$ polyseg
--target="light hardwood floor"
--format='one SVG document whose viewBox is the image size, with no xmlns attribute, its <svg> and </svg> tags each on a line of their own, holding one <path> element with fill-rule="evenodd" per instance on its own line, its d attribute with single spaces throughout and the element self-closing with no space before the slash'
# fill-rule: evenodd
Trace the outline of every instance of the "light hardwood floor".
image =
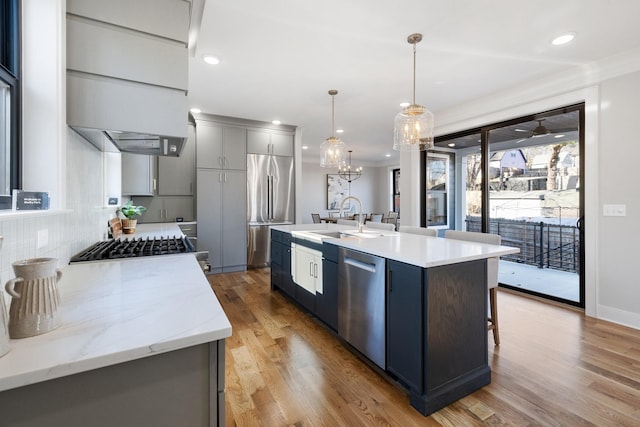
<svg viewBox="0 0 640 427">
<path fill-rule="evenodd" d="M 579 311 L 500 291 L 498 297 L 500 320 L 501 346 L 495 348 L 489 333 L 489 361 L 492 371 L 492 384 L 425 418 L 410 406 L 406 394 L 381 376 L 347 350 L 331 332 L 276 291 L 271 292 L 269 268 L 244 272 L 209 276 L 209 280 L 232 324 L 233 336 L 227 339 L 226 356 L 226 419 L 229 426 L 471 426 L 479 425 L 620 426 L 640 426 L 640 331 L 586 317 Z"/>
</svg>

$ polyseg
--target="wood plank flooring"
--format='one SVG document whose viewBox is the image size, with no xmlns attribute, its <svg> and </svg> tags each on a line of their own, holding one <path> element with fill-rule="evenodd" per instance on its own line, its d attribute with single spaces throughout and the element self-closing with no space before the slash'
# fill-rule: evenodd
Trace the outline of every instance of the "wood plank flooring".
<svg viewBox="0 0 640 427">
<path fill-rule="evenodd" d="M 389 382 L 347 350 L 331 332 L 276 291 L 271 292 L 269 268 L 243 272 L 208 276 L 209 280 L 232 324 L 233 336 L 227 339 L 226 356 L 226 418 L 228 426 L 463 426 L 489 425 L 532 426 L 640 426 L 640 331 L 586 317 L 580 311 L 501 291 L 498 296 L 501 345 L 495 348 L 489 333 L 489 361 L 492 371 L 492 384 L 425 418 L 411 407 L 404 391 Z"/>
</svg>

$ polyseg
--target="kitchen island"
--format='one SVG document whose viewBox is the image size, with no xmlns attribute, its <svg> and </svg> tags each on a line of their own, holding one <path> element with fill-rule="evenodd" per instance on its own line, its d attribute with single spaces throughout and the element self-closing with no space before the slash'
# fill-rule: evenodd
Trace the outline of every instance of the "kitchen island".
<svg viewBox="0 0 640 427">
<path fill-rule="evenodd" d="M 224 424 L 224 340 L 231 335 L 231 326 L 226 316 L 193 254 L 183 254 L 75 264 L 64 267 L 59 287 L 61 298 L 61 326 L 45 334 L 28 338 L 10 340 L 11 351 L 0 359 L 0 425 L 37 426 L 62 426 L 81 425 L 104 426 L 174 426 L 178 425 L 205 426 Z"/>
<path fill-rule="evenodd" d="M 434 237 L 367 229 L 362 234 L 350 227 L 328 224 L 272 226 L 272 288 L 279 289 L 334 330 L 347 346 L 374 364 L 408 391 L 411 405 L 427 416 L 491 382 L 491 372 L 488 364 L 486 259 L 519 252 L 517 248 L 482 244 Z M 356 276 L 373 277 L 382 282 L 379 295 L 368 294 L 359 301 L 352 299 L 353 294 L 360 291 L 350 283 Z M 374 263 L 366 260 L 372 256 L 383 261 Z M 354 272 L 353 266 L 373 274 Z M 358 283 L 360 289 L 368 287 L 368 283 Z M 322 266 L 320 275 L 316 266 L 320 261 Z M 381 303 L 371 304 L 375 299 L 382 299 Z M 316 254 L 310 259 L 306 253 Z"/>
</svg>

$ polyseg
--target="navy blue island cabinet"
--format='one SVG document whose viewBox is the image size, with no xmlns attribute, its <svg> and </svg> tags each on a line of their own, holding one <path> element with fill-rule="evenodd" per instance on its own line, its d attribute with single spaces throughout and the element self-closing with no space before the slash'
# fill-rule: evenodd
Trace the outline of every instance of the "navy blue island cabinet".
<svg viewBox="0 0 640 427">
<path fill-rule="evenodd" d="M 482 259 L 424 268 L 387 258 L 386 263 L 385 303 L 386 337 L 386 364 L 383 368 L 385 374 L 408 390 L 412 406 L 426 416 L 491 383 L 491 373 L 488 363 L 486 259 Z M 271 230 L 271 289 L 278 289 L 337 333 L 339 317 L 339 270 L 338 245 L 327 243 L 313 243 L 293 238 L 290 233 Z M 293 282 L 291 266 L 291 242 L 322 251 L 322 283 L 313 295 Z"/>
</svg>

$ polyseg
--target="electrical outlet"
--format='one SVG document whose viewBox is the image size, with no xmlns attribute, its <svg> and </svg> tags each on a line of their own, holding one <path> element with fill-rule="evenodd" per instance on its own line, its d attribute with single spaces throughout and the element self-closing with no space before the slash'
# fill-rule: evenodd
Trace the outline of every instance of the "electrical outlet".
<svg viewBox="0 0 640 427">
<path fill-rule="evenodd" d="M 39 249 L 47 245 L 48 245 L 48 229 L 37 230 L 37 249 Z"/>
</svg>

